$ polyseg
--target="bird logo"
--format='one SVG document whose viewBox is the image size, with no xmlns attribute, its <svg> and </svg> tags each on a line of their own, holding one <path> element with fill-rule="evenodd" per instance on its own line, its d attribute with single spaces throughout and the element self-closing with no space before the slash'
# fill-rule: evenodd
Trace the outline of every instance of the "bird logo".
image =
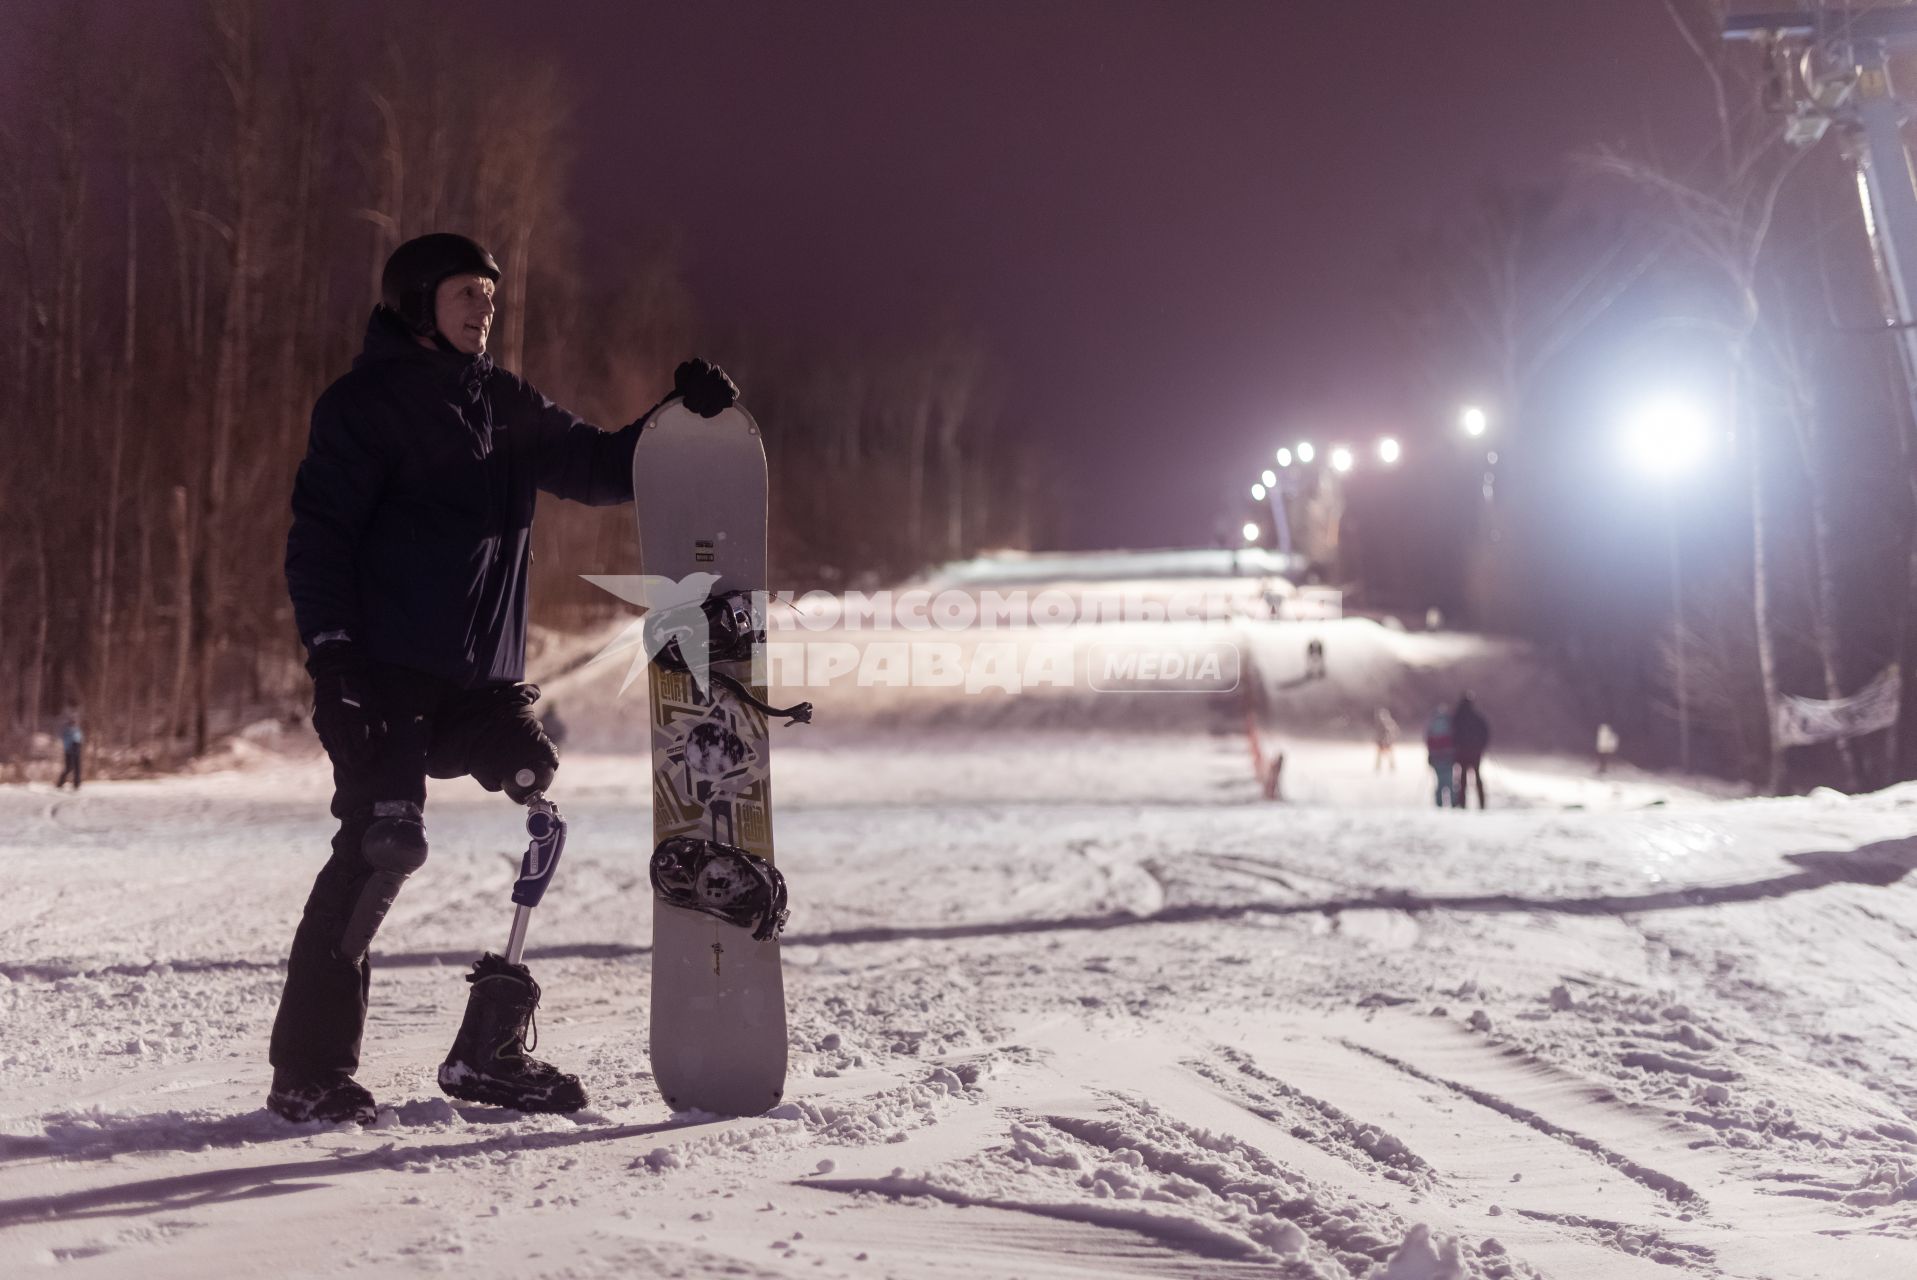
<svg viewBox="0 0 1917 1280">
<path fill-rule="evenodd" d="M 671 643 L 675 645 L 701 694 L 708 689 L 710 664 L 710 631 L 703 605 L 721 576 L 701 570 L 678 580 L 656 575 L 583 575 L 586 580 L 644 611 L 589 660 L 590 666 L 635 649 L 619 693 L 623 695 L 651 660 Z"/>
</svg>

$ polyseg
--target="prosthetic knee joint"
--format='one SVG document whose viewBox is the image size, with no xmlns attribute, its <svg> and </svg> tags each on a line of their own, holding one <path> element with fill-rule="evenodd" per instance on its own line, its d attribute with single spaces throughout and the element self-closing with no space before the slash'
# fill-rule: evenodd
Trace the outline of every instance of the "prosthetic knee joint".
<svg viewBox="0 0 1917 1280">
<path fill-rule="evenodd" d="M 375 804 L 373 820 L 362 838 L 361 852 L 371 871 L 353 906 L 336 953 L 355 962 L 363 958 L 404 881 L 426 861 L 428 852 L 420 808 L 411 802 L 385 801 Z"/>
<path fill-rule="evenodd" d="M 511 896 L 515 910 L 505 956 L 512 963 L 520 963 L 531 910 L 539 904 L 555 872 L 564 847 L 567 825 L 556 806 L 540 792 L 533 792 L 525 801 L 528 811 L 526 826 L 530 843 L 522 859 L 521 873 L 514 884 Z"/>
</svg>

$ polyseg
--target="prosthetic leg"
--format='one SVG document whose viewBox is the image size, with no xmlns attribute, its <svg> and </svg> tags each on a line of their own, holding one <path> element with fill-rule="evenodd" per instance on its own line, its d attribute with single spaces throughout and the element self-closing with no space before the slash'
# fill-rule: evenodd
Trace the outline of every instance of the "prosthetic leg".
<svg viewBox="0 0 1917 1280">
<path fill-rule="evenodd" d="M 586 1097 L 577 1078 L 529 1055 L 537 1040 L 534 1018 L 541 991 L 521 959 L 530 916 L 552 879 L 564 846 L 566 823 L 553 803 L 537 790 L 525 798 L 529 844 L 511 895 L 515 911 L 504 954 L 485 953 L 466 977 L 472 988 L 462 1025 L 437 1077 L 443 1091 L 458 1099 L 534 1112 L 573 1112 L 585 1105 Z"/>
</svg>

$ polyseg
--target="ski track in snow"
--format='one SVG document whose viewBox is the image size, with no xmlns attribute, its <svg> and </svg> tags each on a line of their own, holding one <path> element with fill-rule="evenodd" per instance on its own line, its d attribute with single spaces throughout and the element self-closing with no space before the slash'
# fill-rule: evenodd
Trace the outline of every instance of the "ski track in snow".
<svg viewBox="0 0 1917 1280">
<path fill-rule="evenodd" d="M 1369 1280 L 1552 1276 L 1899 1277 L 1917 1274 L 1917 934 L 1917 786 L 1859 798 L 1728 801 L 1642 775 L 1599 784 L 1544 756 L 1495 760 L 1493 813 L 1434 812 L 1407 742 L 1401 773 L 1374 774 L 1361 734 L 1372 675 L 1427 695 L 1459 661 L 1491 707 L 1510 655 L 1348 622 L 1329 627 L 1334 680 L 1305 692 L 1320 736 L 1286 740 L 1288 805 L 1259 798 L 1238 726 L 1153 705 L 1148 720 L 1115 732 L 1116 698 L 1097 704 L 1102 733 L 1071 732 L 1072 700 L 971 713 L 942 703 L 934 732 L 851 726 L 782 735 L 776 762 L 780 851 L 795 903 L 785 947 L 792 1065 L 786 1102 L 764 1117 L 671 1115 L 651 1087 L 643 1018 L 650 971 L 640 757 L 576 748 L 556 788 L 573 830 L 564 866 L 534 921 L 528 955 L 545 989 L 541 1052 L 582 1073 L 594 1106 L 576 1117 L 531 1117 L 448 1103 L 431 1079 L 465 1002 L 464 965 L 503 938 L 521 815 L 467 783 L 432 784 L 429 863 L 403 890 L 375 949 L 374 1010 L 362 1078 L 388 1106 L 370 1129 L 292 1127 L 263 1112 L 264 1052 L 291 926 L 325 848 L 325 775 L 317 761 L 263 756 L 244 767 L 160 782 L 93 783 L 77 796 L 0 789 L 0 1071 L 0 1275 L 58 1265 L 97 1275 L 500 1273 L 536 1276 L 1276 1277 Z M 1303 628 L 1250 630 L 1267 680 L 1293 680 Z M 577 738 L 592 742 L 592 673 L 560 691 Z"/>
</svg>

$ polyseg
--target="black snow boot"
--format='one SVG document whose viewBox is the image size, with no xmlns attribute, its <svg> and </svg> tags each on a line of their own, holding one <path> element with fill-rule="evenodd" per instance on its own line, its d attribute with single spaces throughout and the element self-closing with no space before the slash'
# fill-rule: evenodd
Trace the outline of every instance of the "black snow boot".
<svg viewBox="0 0 1917 1280">
<path fill-rule="evenodd" d="M 533 1018 L 541 991 L 525 965 L 511 963 L 491 952 L 482 956 L 466 979 L 472 986 L 466 1013 L 454 1045 L 437 1074 L 442 1091 L 460 1100 L 497 1105 L 528 1112 L 574 1112 L 586 1104 L 586 1096 L 577 1078 L 529 1055 L 528 1050 L 537 1044 Z"/>
<path fill-rule="evenodd" d="M 267 1108 L 286 1120 L 297 1123 L 307 1122 L 373 1124 L 377 1117 L 376 1105 L 371 1093 L 344 1073 L 315 1077 L 302 1077 L 276 1071 L 267 1100 Z"/>
</svg>

